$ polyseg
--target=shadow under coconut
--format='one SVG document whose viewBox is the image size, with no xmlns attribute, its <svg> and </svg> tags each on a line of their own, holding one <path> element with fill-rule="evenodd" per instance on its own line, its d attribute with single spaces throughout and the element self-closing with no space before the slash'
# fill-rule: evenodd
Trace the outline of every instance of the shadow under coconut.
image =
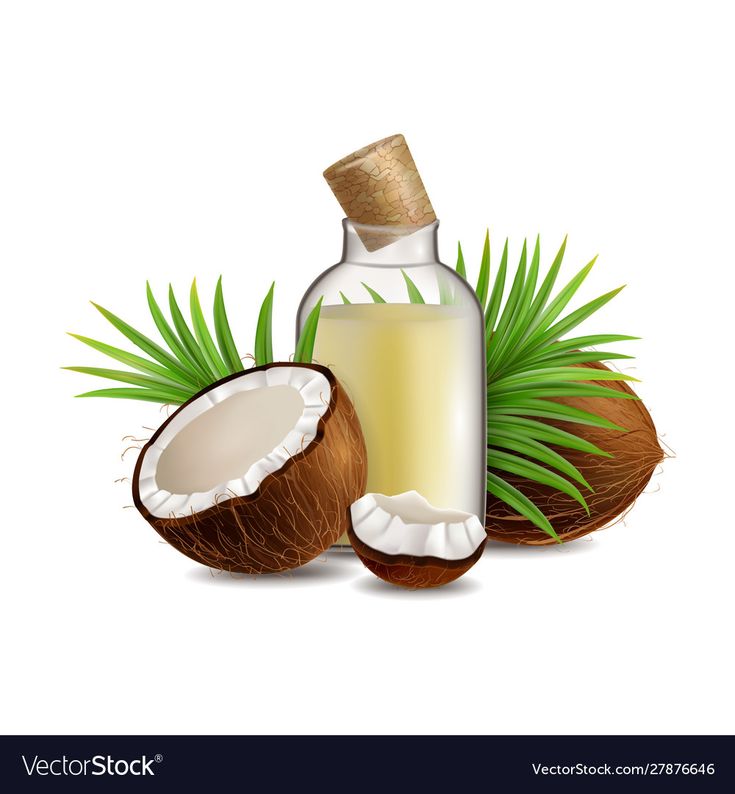
<svg viewBox="0 0 735 794">
<path fill-rule="evenodd" d="M 483 588 L 480 582 L 477 578 L 464 577 L 441 587 L 411 589 L 396 586 L 376 577 L 365 570 L 366 575 L 356 580 L 353 585 L 354 589 L 370 595 L 387 598 L 419 598 L 423 599 L 457 597 L 467 596 L 477 592 Z"/>
<path fill-rule="evenodd" d="M 209 568 L 201 565 L 191 569 L 187 574 L 187 578 L 206 584 L 240 587 L 255 586 L 262 588 L 275 587 L 302 587 L 326 583 L 350 580 L 362 570 L 362 566 L 353 553 L 337 551 L 328 551 L 309 563 L 293 570 L 274 574 L 251 575 L 240 573 L 232 573 Z"/>
</svg>

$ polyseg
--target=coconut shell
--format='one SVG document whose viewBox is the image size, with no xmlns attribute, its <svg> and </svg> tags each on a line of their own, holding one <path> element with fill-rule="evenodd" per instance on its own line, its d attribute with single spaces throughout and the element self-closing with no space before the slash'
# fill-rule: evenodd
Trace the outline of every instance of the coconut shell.
<svg viewBox="0 0 735 794">
<path fill-rule="evenodd" d="M 139 456 L 133 479 L 133 496 L 136 507 L 162 538 L 187 557 L 208 566 L 226 571 L 251 574 L 274 573 L 293 569 L 312 560 L 332 545 L 347 530 L 350 505 L 364 493 L 367 473 L 367 460 L 364 438 L 352 403 L 330 370 L 319 365 L 269 364 L 259 370 L 274 366 L 307 367 L 319 371 L 329 380 L 331 395 L 329 407 L 319 421 L 316 437 L 303 451 L 293 456 L 276 472 L 267 476 L 255 492 L 245 497 L 223 495 L 212 507 L 191 515 L 164 518 L 151 515 L 141 502 L 138 487 L 140 468 L 147 447 L 153 444 L 183 405 L 158 429 Z M 216 388 L 216 382 L 204 391 Z"/>
<path fill-rule="evenodd" d="M 354 551 L 366 567 L 375 575 L 389 583 L 409 589 L 415 589 L 442 586 L 455 580 L 468 571 L 481 558 L 485 545 L 485 540 L 471 556 L 460 560 L 446 560 L 431 556 L 399 555 L 389 555 L 372 548 L 357 537 L 350 522 L 348 535 Z"/>
<path fill-rule="evenodd" d="M 534 502 L 547 517 L 562 541 L 574 540 L 612 523 L 629 509 L 643 491 L 664 457 L 652 418 L 642 401 L 594 397 L 590 398 L 556 398 L 557 402 L 599 415 L 626 429 L 626 432 L 564 422 L 547 421 L 552 425 L 573 433 L 614 456 L 608 458 L 565 448 L 554 448 L 578 469 L 595 492 L 581 488 L 590 511 L 590 515 L 571 497 L 550 487 L 502 472 L 503 478 Z M 494 496 L 487 494 L 486 529 L 491 539 L 509 543 L 533 545 L 553 545 L 556 541 Z M 623 381 L 599 381 L 600 385 L 631 394 L 636 394 L 628 383 Z M 601 364 L 588 364 L 590 368 L 609 369 Z"/>
</svg>

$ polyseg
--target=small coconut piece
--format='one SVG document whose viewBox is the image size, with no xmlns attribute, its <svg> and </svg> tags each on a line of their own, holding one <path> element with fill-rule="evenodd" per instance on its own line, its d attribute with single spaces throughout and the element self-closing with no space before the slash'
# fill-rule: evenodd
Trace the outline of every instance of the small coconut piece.
<svg viewBox="0 0 735 794">
<path fill-rule="evenodd" d="M 181 407 L 158 429 L 139 455 L 133 478 L 133 496 L 136 507 L 157 532 L 181 553 L 205 565 L 229 571 L 256 574 L 288 570 L 309 562 L 332 545 L 347 528 L 349 505 L 365 491 L 366 459 L 364 439 L 352 404 L 329 369 L 316 365 L 277 363 L 250 369 L 226 378 L 201 391 Z"/>
<path fill-rule="evenodd" d="M 382 579 L 393 584 L 412 589 L 444 585 L 463 575 L 481 556 L 486 540 L 485 529 L 477 516 L 461 511 L 434 507 L 421 495 L 414 490 L 393 497 L 370 492 L 351 505 L 348 536 L 357 555 L 369 570 Z"/>
</svg>

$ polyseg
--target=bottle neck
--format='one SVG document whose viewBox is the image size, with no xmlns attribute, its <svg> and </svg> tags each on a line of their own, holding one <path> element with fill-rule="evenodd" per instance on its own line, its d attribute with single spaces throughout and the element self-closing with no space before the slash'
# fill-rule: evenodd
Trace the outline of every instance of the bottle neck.
<svg viewBox="0 0 735 794">
<path fill-rule="evenodd" d="M 375 266 L 400 267 L 438 262 L 438 245 L 437 240 L 438 220 L 423 227 L 409 226 L 385 226 L 358 224 L 344 218 L 342 222 L 344 231 L 342 262 Z"/>
</svg>

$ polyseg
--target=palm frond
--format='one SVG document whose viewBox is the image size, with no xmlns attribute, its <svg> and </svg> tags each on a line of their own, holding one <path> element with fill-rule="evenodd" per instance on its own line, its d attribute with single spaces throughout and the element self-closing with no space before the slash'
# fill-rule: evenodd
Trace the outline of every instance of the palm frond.
<svg viewBox="0 0 735 794">
<path fill-rule="evenodd" d="M 213 312 L 216 337 L 223 360 L 230 374 L 243 370 L 242 362 L 231 331 L 228 319 L 224 300 L 222 284 L 222 277 L 220 276 L 216 286 Z"/>
<path fill-rule="evenodd" d="M 519 514 L 526 518 L 553 538 L 559 541 L 558 536 L 547 518 L 534 503 L 520 491 L 492 471 L 487 472 L 487 492 L 506 503 Z"/>
<path fill-rule="evenodd" d="M 195 278 L 190 288 L 190 310 L 195 336 L 215 380 L 227 376 L 229 372 L 213 340 L 202 311 Z"/>
<path fill-rule="evenodd" d="M 169 308 L 174 326 L 185 349 L 192 359 L 196 361 L 197 368 L 202 374 L 205 383 L 211 383 L 212 374 L 206 359 L 186 321 L 176 299 L 172 285 L 169 283 Z"/>
<path fill-rule="evenodd" d="M 477 284 L 475 290 L 483 312 L 485 311 L 487 300 L 490 278 L 490 247 L 489 230 L 487 230 L 484 244 L 482 257 Z"/>
<path fill-rule="evenodd" d="M 169 324 L 165 317 L 156 300 L 149 282 L 146 281 L 146 294 L 150 313 L 159 332 L 171 351 L 181 363 L 185 367 L 193 373 L 199 385 L 204 385 L 207 381 L 207 373 L 200 367 L 198 362 L 188 351 Z"/>
<path fill-rule="evenodd" d="M 307 317 L 301 332 L 297 341 L 296 349 L 293 358 L 294 362 L 303 363 L 312 363 L 313 352 L 323 298 L 321 296 Z"/>
<path fill-rule="evenodd" d="M 461 277 L 466 279 L 467 274 L 466 269 L 462 248 L 460 242 L 458 242 L 458 247 L 456 267 L 456 271 Z"/>
<path fill-rule="evenodd" d="M 489 448 L 487 457 L 488 467 L 492 470 L 499 470 L 514 474 L 529 480 L 541 483 L 561 491 L 574 499 L 588 512 L 588 508 L 585 500 L 579 489 L 561 476 L 540 465 L 535 463 L 530 460 L 508 453 L 496 448 Z"/>
<path fill-rule="evenodd" d="M 402 268 L 401 272 L 405 281 L 410 303 L 415 304 L 424 304 L 425 302 L 421 293 L 413 281 Z"/>
<path fill-rule="evenodd" d="M 523 322 L 523 317 L 520 311 L 520 300 L 523 293 L 526 273 L 527 252 L 526 241 L 524 241 L 520 261 L 501 315 L 496 327 L 491 332 L 487 339 L 487 365 L 489 374 L 497 370 L 497 362 L 502 359 L 503 351 L 507 348 L 509 339 L 513 334 L 513 329 Z"/>
<path fill-rule="evenodd" d="M 112 325 L 145 353 L 168 369 L 178 372 L 180 376 L 195 386 L 196 382 L 193 372 L 181 365 L 179 361 L 161 347 L 146 336 L 100 305 L 92 302 L 92 304 Z"/>
<path fill-rule="evenodd" d="M 505 285 L 507 269 L 508 253 L 508 240 L 506 239 L 501 257 L 501 261 L 497 272 L 487 308 L 485 311 L 485 319 L 486 339 L 489 339 L 493 331 L 501 308 Z"/>
<path fill-rule="evenodd" d="M 171 355 L 156 343 L 105 309 L 94 304 L 107 319 L 150 358 L 144 357 L 75 333 L 70 335 L 95 350 L 129 367 L 134 371 L 83 366 L 63 367 L 74 372 L 129 384 L 132 388 L 111 388 L 85 392 L 77 396 L 131 399 L 180 405 L 202 389 L 226 376 L 243 370 L 241 359 L 229 324 L 220 276 L 216 284 L 213 308 L 214 337 L 204 317 L 195 279 L 190 291 L 191 329 L 180 310 L 173 288 L 169 285 L 170 322 L 164 315 L 147 282 L 146 293 L 150 313 L 163 340 L 171 351 Z M 256 364 L 267 364 L 273 361 L 272 335 L 273 283 L 261 307 L 256 330 L 255 355 Z M 310 314 L 297 345 L 294 360 L 311 363 L 321 304 L 321 299 Z"/>
<path fill-rule="evenodd" d="M 273 361 L 272 332 L 272 320 L 275 280 L 271 286 L 262 303 L 257 321 L 254 348 L 254 355 L 256 367 L 274 362 Z"/>
<path fill-rule="evenodd" d="M 190 382 L 179 374 L 178 370 L 171 370 L 150 360 L 98 341 L 78 334 L 70 333 L 69 335 L 81 342 L 111 358 L 140 371 L 172 380 L 184 387 L 191 387 Z"/>
<path fill-rule="evenodd" d="M 558 447 L 563 447 L 604 457 L 611 457 L 613 456 L 587 440 L 549 424 L 525 417 L 502 414 L 498 413 L 495 417 L 493 423 L 493 432 L 511 432 L 518 438 L 529 438 L 550 443 Z"/>
<path fill-rule="evenodd" d="M 492 434 L 488 436 L 488 446 L 493 448 L 509 450 L 530 459 L 534 459 L 546 465 L 557 469 L 589 490 L 592 490 L 590 485 L 576 467 L 568 461 L 560 454 L 541 442 L 529 437 L 525 437 L 517 432 L 515 428 L 510 428 L 504 431 L 501 427 L 496 426 Z"/>
<path fill-rule="evenodd" d="M 79 398 L 95 397 L 125 399 L 131 399 L 165 404 L 178 405 L 187 401 L 190 395 L 181 392 L 177 392 L 170 390 L 146 388 L 110 388 L 87 392 L 76 395 Z"/>
<path fill-rule="evenodd" d="M 171 389 L 185 393 L 189 393 L 186 389 L 182 388 L 181 384 L 167 378 L 140 374 L 123 370 L 117 370 L 104 368 L 80 366 L 61 367 L 66 370 L 117 381 L 151 389 Z"/>
<path fill-rule="evenodd" d="M 537 417 L 554 421 L 561 421 L 625 432 L 624 428 L 603 417 L 581 409 L 546 399 L 524 398 L 509 399 L 495 402 L 492 407 L 488 406 L 488 414 L 493 416 L 501 415 Z M 614 396 L 615 392 L 608 396 Z"/>
<path fill-rule="evenodd" d="M 369 286 L 363 282 L 361 282 L 363 286 L 371 297 L 374 303 L 379 303 L 383 304 L 386 303 L 385 299 L 377 292 Z"/>
<path fill-rule="evenodd" d="M 604 382 L 636 381 L 631 375 L 583 365 L 632 358 L 616 351 L 590 349 L 594 346 L 636 339 L 623 334 L 591 334 L 570 338 L 567 334 L 602 308 L 621 291 L 619 287 L 570 312 L 563 314 L 596 263 L 596 256 L 553 295 L 566 250 L 566 237 L 540 283 L 541 244 L 537 236 L 529 264 L 525 241 L 507 295 L 504 290 L 508 274 L 508 242 L 504 247 L 493 286 L 488 298 L 490 263 L 489 236 L 485 237 L 476 293 L 485 314 L 487 353 L 488 442 L 488 491 L 555 539 L 556 533 L 536 505 L 503 478 L 503 474 L 512 474 L 566 493 L 587 509 L 585 498 L 577 486 L 589 487 L 580 472 L 564 457 L 564 448 L 609 458 L 609 453 L 571 432 L 549 423 L 556 422 L 622 430 L 618 425 L 599 415 L 555 401 L 559 398 L 601 397 L 616 399 L 637 399 L 633 394 L 606 386 Z M 462 247 L 458 245 L 457 272 L 467 278 Z"/>
</svg>

